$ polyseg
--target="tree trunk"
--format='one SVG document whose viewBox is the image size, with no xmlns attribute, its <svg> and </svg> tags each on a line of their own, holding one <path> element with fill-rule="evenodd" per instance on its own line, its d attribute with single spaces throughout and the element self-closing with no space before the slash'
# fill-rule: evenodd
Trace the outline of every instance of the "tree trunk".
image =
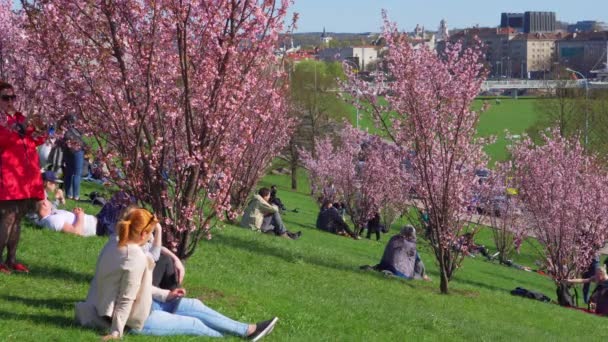
<svg viewBox="0 0 608 342">
<path fill-rule="evenodd" d="M 292 163 L 291 172 L 291 189 L 293 190 L 297 190 L 297 163 Z"/>
<path fill-rule="evenodd" d="M 578 306 L 578 298 L 574 299 L 570 291 L 570 286 L 566 284 L 560 283 L 557 286 L 556 293 L 559 305 L 566 307 L 574 307 Z"/>
<path fill-rule="evenodd" d="M 447 294 L 449 293 L 448 289 L 449 281 L 447 273 L 445 269 L 445 265 L 440 265 L 440 292 L 443 294 Z M 443 261 L 439 263 L 443 264 Z"/>
<path fill-rule="evenodd" d="M 297 169 L 299 161 L 299 157 L 298 148 L 295 135 L 291 137 L 289 144 L 289 160 L 291 172 L 291 190 L 297 190 Z"/>
<path fill-rule="evenodd" d="M 448 266 L 446 262 L 446 259 L 445 250 L 438 250 L 439 256 L 438 260 L 439 264 L 440 276 L 440 292 L 443 294 L 448 294 L 449 276 L 447 268 Z"/>
<path fill-rule="evenodd" d="M 293 190 L 297 190 L 297 168 L 299 160 L 299 156 L 296 144 L 293 138 L 292 137 L 292 142 L 290 147 L 291 151 L 291 189 Z"/>
</svg>

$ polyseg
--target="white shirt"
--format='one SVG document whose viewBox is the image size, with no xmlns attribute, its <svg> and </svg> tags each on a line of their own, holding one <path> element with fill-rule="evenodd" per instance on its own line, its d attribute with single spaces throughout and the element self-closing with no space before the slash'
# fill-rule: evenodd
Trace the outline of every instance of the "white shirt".
<svg viewBox="0 0 608 342">
<path fill-rule="evenodd" d="M 38 224 L 46 228 L 57 231 L 62 231 L 63 227 L 66 223 L 74 225 L 76 221 L 76 215 L 72 212 L 64 210 L 56 210 L 49 215 L 40 219 L 38 222 Z M 96 217 L 91 215 L 85 214 L 84 219 L 83 236 L 96 236 L 96 231 L 97 221 Z"/>
</svg>

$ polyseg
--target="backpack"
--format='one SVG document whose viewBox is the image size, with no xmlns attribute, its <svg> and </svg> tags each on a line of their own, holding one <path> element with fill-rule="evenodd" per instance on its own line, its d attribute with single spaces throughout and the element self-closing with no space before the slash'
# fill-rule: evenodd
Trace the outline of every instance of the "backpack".
<svg viewBox="0 0 608 342">
<path fill-rule="evenodd" d="M 122 211 L 128 206 L 137 202 L 135 198 L 122 191 L 115 193 L 112 197 L 102 208 L 96 216 L 98 220 L 98 229 L 97 236 L 106 235 L 111 235 L 115 233 L 115 225 L 117 222 Z"/>
</svg>

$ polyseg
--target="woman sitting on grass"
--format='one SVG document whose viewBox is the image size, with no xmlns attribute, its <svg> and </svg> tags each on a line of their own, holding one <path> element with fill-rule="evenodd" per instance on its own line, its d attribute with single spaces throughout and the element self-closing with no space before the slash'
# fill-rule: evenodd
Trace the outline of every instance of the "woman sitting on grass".
<svg viewBox="0 0 608 342">
<path fill-rule="evenodd" d="M 207 307 L 197 299 L 185 298 L 186 289 L 163 290 L 152 285 L 152 271 L 155 263 L 143 251 L 142 246 L 148 242 L 152 233 L 159 223 L 155 216 L 145 209 L 134 209 L 117 224 L 118 239 L 110 239 L 103 249 L 97 261 L 96 271 L 86 302 L 76 304 L 76 317 L 80 324 L 87 326 L 110 328 L 110 334 L 102 339 L 107 340 L 122 338 L 125 327 L 135 334 L 163 336 L 172 335 L 191 335 L 215 337 L 221 337 L 226 333 L 239 336 L 256 341 L 271 332 L 278 319 L 276 318 L 256 324 L 241 323 L 228 318 Z"/>
</svg>

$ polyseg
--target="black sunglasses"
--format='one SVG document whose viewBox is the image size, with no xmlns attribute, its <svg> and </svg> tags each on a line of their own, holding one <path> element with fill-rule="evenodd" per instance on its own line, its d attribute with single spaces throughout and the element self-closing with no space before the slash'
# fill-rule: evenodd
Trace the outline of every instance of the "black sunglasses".
<svg viewBox="0 0 608 342">
<path fill-rule="evenodd" d="M 15 101 L 17 97 L 16 95 L 2 95 L 1 97 L 0 95 L 0 99 L 1 99 L 6 102 L 10 101 L 12 101 L 10 100 Z"/>
</svg>

